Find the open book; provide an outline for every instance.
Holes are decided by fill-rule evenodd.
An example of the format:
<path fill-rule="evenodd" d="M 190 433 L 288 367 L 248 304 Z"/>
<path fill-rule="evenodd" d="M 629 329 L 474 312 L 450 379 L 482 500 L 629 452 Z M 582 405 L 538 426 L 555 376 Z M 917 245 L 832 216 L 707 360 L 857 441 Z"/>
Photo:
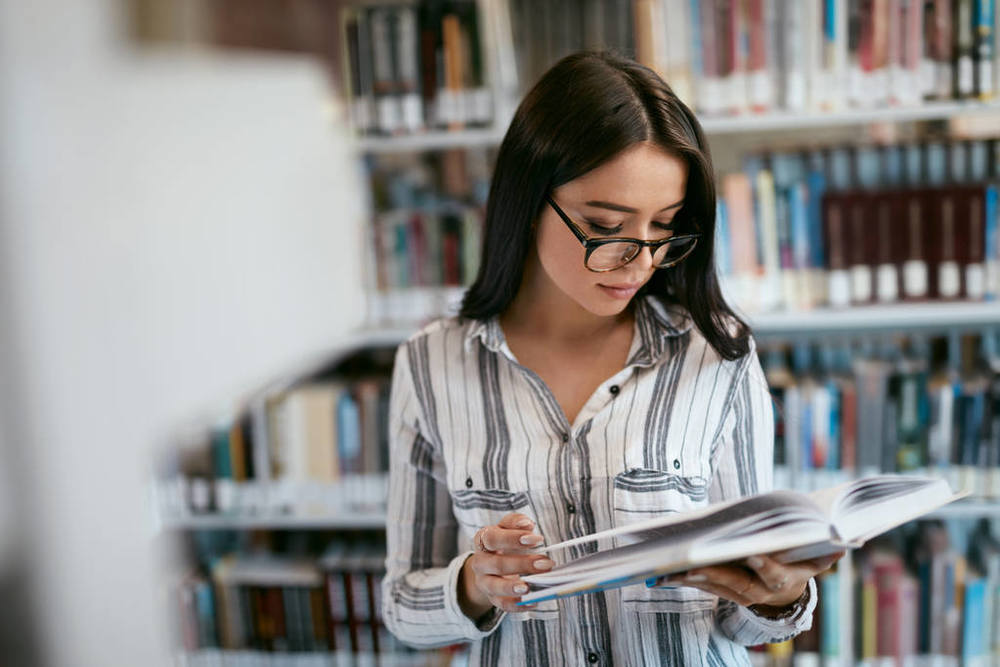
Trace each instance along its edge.
<path fill-rule="evenodd" d="M 588 535 L 545 547 L 541 552 L 550 552 L 601 539 L 620 545 L 558 565 L 548 572 L 523 576 L 530 590 L 521 598 L 520 605 L 645 582 L 651 578 L 762 554 L 771 554 L 784 563 L 814 558 L 863 545 L 865 541 L 967 495 L 953 493 L 945 480 L 904 475 L 882 475 L 869 477 L 811 493 L 776 491 L 711 506 L 697 511 L 666 516 Z"/>

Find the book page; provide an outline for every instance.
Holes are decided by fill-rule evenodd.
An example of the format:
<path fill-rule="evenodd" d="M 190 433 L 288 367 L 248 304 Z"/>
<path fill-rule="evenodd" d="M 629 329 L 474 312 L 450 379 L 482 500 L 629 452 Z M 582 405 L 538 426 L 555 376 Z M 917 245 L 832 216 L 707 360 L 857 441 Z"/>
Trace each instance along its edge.
<path fill-rule="evenodd" d="M 702 535 L 727 525 L 733 525 L 749 518 L 777 511 L 782 512 L 793 510 L 819 516 L 823 512 L 809 496 L 793 491 L 775 491 L 770 493 L 739 499 L 726 503 L 713 505 L 702 510 L 674 514 L 599 532 L 547 546 L 538 551 L 542 553 L 603 539 L 618 537 L 620 541 L 633 543 L 666 537 L 677 540 L 690 539 L 696 535 Z"/>

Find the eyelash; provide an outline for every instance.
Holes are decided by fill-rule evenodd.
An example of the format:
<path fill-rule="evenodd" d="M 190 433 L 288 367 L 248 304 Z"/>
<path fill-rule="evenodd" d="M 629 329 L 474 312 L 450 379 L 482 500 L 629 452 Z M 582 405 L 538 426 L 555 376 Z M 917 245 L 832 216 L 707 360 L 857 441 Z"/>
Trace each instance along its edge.
<path fill-rule="evenodd" d="M 619 225 L 615 227 L 608 227 L 597 221 L 585 220 L 593 232 L 600 234 L 611 235 L 615 234 L 621 231 L 623 227 Z M 652 224 L 663 231 L 673 231 L 669 226 L 673 221 L 665 223 L 654 221 Z"/>

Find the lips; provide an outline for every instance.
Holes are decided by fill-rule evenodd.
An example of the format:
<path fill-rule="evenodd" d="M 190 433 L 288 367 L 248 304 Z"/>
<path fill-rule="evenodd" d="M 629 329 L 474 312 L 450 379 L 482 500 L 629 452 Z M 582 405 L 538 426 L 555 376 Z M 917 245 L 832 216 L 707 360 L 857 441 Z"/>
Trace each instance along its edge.
<path fill-rule="evenodd" d="M 626 300 L 635 295 L 643 283 L 632 283 L 628 284 L 607 285 L 601 284 L 598 285 L 605 293 L 613 298 Z"/>

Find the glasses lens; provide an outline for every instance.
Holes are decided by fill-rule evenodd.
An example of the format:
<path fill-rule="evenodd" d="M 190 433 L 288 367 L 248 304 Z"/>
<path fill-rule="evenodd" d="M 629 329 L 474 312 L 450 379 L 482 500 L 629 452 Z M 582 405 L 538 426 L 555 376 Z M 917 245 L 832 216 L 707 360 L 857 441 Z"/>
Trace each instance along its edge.
<path fill-rule="evenodd" d="M 654 265 L 658 267 L 665 267 L 670 266 L 679 262 L 689 255 L 696 245 L 697 238 L 689 238 L 687 239 L 673 241 L 658 248 L 655 252 L 653 258 Z"/>
<path fill-rule="evenodd" d="M 620 267 L 631 261 L 638 254 L 640 246 L 634 243 L 626 242 L 614 242 L 601 245 L 595 248 L 587 261 L 588 268 L 595 270 L 612 270 Z"/>

